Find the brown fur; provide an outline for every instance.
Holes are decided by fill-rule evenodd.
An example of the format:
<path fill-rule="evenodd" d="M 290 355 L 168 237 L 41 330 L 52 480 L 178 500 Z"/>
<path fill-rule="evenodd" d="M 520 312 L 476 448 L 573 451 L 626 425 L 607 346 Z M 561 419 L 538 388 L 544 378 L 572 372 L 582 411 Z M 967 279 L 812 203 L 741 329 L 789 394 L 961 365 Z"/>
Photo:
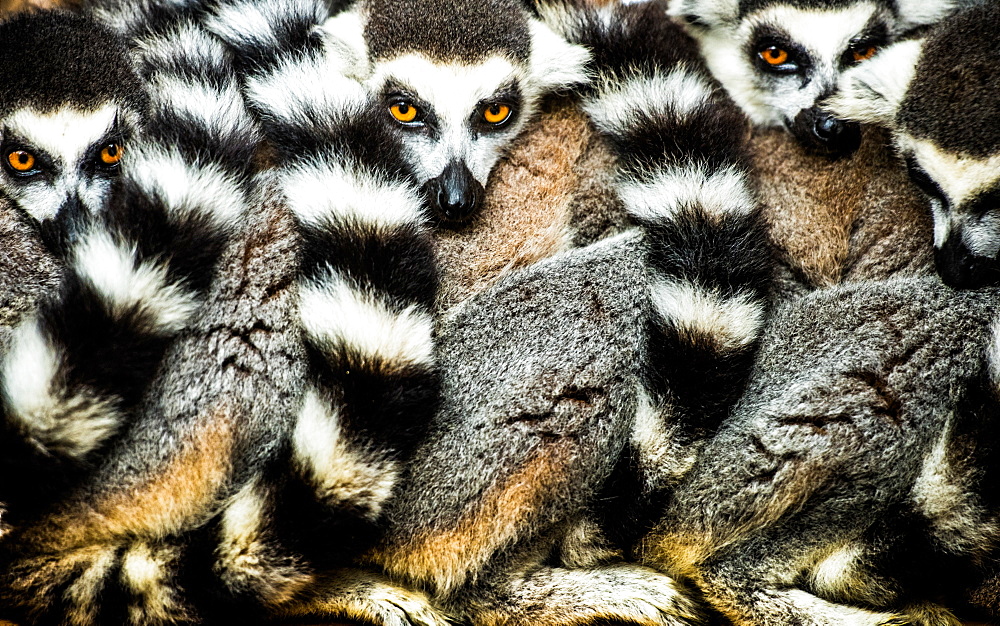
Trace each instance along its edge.
<path fill-rule="evenodd" d="M 439 310 L 445 311 L 474 293 L 481 291 L 510 271 L 526 266 L 574 246 L 597 239 L 620 226 L 622 219 L 607 216 L 610 207 L 615 206 L 608 188 L 612 156 L 575 103 L 565 98 L 553 98 L 546 102 L 539 120 L 521 138 L 492 173 L 483 208 L 470 223 L 457 230 L 440 230 L 436 237 L 437 253 L 441 269 L 442 283 L 438 301 Z"/>
<path fill-rule="evenodd" d="M 453 528 L 412 537 L 403 547 L 392 550 L 388 555 L 374 555 L 390 573 L 432 584 L 439 589 L 450 590 L 464 583 L 467 572 L 480 570 L 499 548 L 518 539 L 520 528 L 529 522 L 552 486 L 565 487 L 560 479 L 564 467 L 570 460 L 571 446 L 564 442 L 556 442 L 543 447 L 503 483 L 493 485 L 482 497 L 474 509 L 466 511 Z"/>
<path fill-rule="evenodd" d="M 47 523 L 31 528 L 20 538 L 46 551 L 60 552 L 98 543 L 103 543 L 123 535 L 152 533 L 156 537 L 179 531 L 194 516 L 203 515 L 226 477 L 233 435 L 232 418 L 227 409 L 220 409 L 190 433 L 188 439 L 177 453 L 160 471 L 133 484 L 120 484 L 95 501 L 58 514 Z"/>
<path fill-rule="evenodd" d="M 808 288 L 821 288 L 844 282 L 933 272 L 932 225 L 929 207 L 909 181 L 901 164 L 892 154 L 885 133 L 866 127 L 860 148 L 851 156 L 835 159 L 807 153 L 789 133 L 778 130 L 757 130 L 753 138 L 753 152 L 767 219 L 781 258 L 794 277 Z"/>
<path fill-rule="evenodd" d="M 76 9 L 82 2 L 82 0 L 0 0 L 0 17 L 7 14 L 26 11 L 49 10 L 59 8 Z"/>

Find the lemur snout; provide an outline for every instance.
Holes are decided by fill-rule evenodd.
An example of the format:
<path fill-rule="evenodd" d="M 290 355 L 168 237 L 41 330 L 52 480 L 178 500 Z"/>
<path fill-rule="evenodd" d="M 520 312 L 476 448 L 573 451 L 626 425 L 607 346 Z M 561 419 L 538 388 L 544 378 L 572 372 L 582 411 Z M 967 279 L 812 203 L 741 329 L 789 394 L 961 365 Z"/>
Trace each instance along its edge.
<path fill-rule="evenodd" d="M 66 254 L 71 244 L 75 242 L 78 236 L 85 227 L 87 209 L 78 194 L 73 193 L 60 206 L 56 214 L 52 219 L 44 220 L 39 224 L 39 232 L 44 243 L 56 254 L 62 256 Z"/>
<path fill-rule="evenodd" d="M 793 132 L 801 143 L 823 153 L 837 155 L 848 155 L 858 148 L 860 144 L 860 129 L 857 124 L 836 118 L 833 114 L 814 106 L 808 109 L 803 109 L 795 118 L 792 127 Z"/>
<path fill-rule="evenodd" d="M 482 202 L 485 194 L 484 188 L 462 161 L 454 160 L 447 165 L 439 176 L 427 182 L 425 186 L 425 191 L 432 207 L 441 221 L 447 223 L 462 223 L 470 219 Z"/>
<path fill-rule="evenodd" d="M 940 248 L 935 248 L 934 255 L 936 268 L 944 283 L 956 289 L 964 289 L 977 288 L 1000 284 L 1000 265 L 995 258 L 975 255 L 963 244 L 960 235 L 954 235 L 949 237 Z"/>

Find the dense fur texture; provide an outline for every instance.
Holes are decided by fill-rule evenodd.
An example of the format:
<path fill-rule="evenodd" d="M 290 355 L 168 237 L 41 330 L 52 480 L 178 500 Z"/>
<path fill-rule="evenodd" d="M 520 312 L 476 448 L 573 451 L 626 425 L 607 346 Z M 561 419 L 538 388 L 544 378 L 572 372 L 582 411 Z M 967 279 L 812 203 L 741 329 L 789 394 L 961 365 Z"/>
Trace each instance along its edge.
<path fill-rule="evenodd" d="M 687 21 L 687 30 L 694 35 L 712 72 L 754 122 L 753 161 L 759 175 L 769 228 L 783 261 L 782 287 L 787 295 L 842 282 L 927 273 L 931 251 L 925 237 L 929 227 L 924 200 L 901 184 L 904 165 L 885 148 L 881 134 L 841 121 L 821 105 L 837 88 L 840 74 L 865 63 L 865 59 L 915 28 L 934 23 L 956 8 L 954 2 L 904 3 L 876 2 L 755 2 L 676 0 L 670 7 L 671 14 Z"/>
<path fill-rule="evenodd" d="M 996 397 L 985 360 L 998 298 L 996 291 L 954 292 L 932 277 L 857 284 L 820 291 L 784 306 L 768 329 L 748 392 L 677 490 L 662 523 L 647 539 L 648 557 L 687 573 L 714 606 L 737 624 L 957 624 L 955 618 L 935 601 L 953 605 L 989 563 L 998 534 L 996 499 L 990 488 L 997 469 L 995 438 L 985 434 L 995 427 Z"/>
<path fill-rule="evenodd" d="M 0 189 L 33 218 L 50 238 L 50 248 L 62 245 L 58 238 L 68 227 L 54 222 L 78 219 L 81 213 L 99 213 L 110 196 L 122 154 L 144 115 L 145 95 L 126 53 L 126 45 L 115 33 L 86 18 L 62 12 L 15 16 L 0 24 L 0 43 L 8 53 L 0 75 L 0 120 L 4 126 L 0 138 Z M 62 41 L 64 45 L 52 46 L 51 41 Z"/>
<path fill-rule="evenodd" d="M 157 366 L 165 346 L 181 326 L 194 303 L 194 295 L 177 286 L 185 276 L 154 264 L 129 263 L 136 252 L 121 247 L 113 238 L 136 228 L 116 203 L 122 194 L 136 194 L 134 186 L 118 184 L 118 164 L 101 168 L 99 152 L 113 144 L 117 157 L 145 114 L 145 97 L 126 51 L 112 33 L 89 19 L 58 13 L 19 16 L 0 25 L 0 35 L 9 43 L 15 41 L 13 63 L 5 65 L 2 101 L 4 170 L 0 174 L 5 201 L 4 292 L 2 315 L 5 327 L 0 355 L 0 500 L 7 508 L 2 522 L 13 525 L 83 478 L 80 472 L 125 422 Z M 51 49 L 52 37 L 64 37 L 79 50 L 74 54 L 84 62 L 82 69 L 71 70 L 71 55 Z M 22 172 L 12 166 L 25 153 L 35 165 Z M 49 74 L 33 80 L 36 62 Z M 119 82 L 120 91 L 101 81 L 105 77 Z M 59 117 L 76 121 L 69 131 Z M 142 284 L 128 287 L 136 275 Z"/>
<path fill-rule="evenodd" d="M 462 226 L 439 230 L 435 235 L 434 244 L 442 275 L 437 309 L 444 315 L 474 294 L 485 289 L 508 274 L 569 249 L 580 247 L 619 233 L 632 226 L 613 189 L 615 161 L 605 138 L 596 132 L 574 98 L 569 96 L 551 96 L 543 103 L 539 118 L 518 140 L 497 164 L 488 184 L 482 210 Z"/>
<path fill-rule="evenodd" d="M 591 50 L 598 81 L 584 92 L 584 107 L 619 158 L 615 191 L 646 233 L 639 248 L 634 233 L 556 255 L 521 271 L 505 274 L 495 285 L 451 309 L 441 337 L 444 366 L 444 406 L 399 499 L 389 507 L 390 532 L 370 558 L 395 575 L 428 589 L 455 614 L 483 624 L 580 624 L 603 620 L 648 624 L 679 624 L 696 618 L 690 601 L 671 579 L 651 570 L 622 563 L 623 543 L 610 542 L 600 526 L 604 509 L 594 504 L 638 427 L 634 413 L 650 392 L 635 396 L 640 380 L 690 413 L 697 429 L 706 429 L 738 394 L 758 326 L 766 312 L 770 278 L 770 252 L 740 146 L 746 138 L 745 120 L 698 67 L 697 56 L 672 56 L 686 37 L 666 21 L 655 19 L 650 6 L 608 8 L 605 12 L 567 4 L 538 6 L 541 17 L 557 32 Z M 649 369 L 636 369 L 633 353 L 648 343 L 665 352 L 682 347 L 722 366 L 714 382 L 694 389 L 671 379 L 671 363 L 652 348 Z M 665 297 L 662 309 L 650 304 L 666 281 L 697 302 L 691 308 Z M 656 182 L 673 174 L 689 183 L 680 198 Z M 745 264 L 732 264 L 732 274 L 717 260 L 739 249 Z M 710 192 L 708 181 L 725 184 L 731 195 Z M 716 280 L 739 286 L 719 294 Z M 477 467 L 476 473 L 455 472 L 454 467 Z M 658 471 L 655 460 L 647 457 L 649 470 Z M 641 316 L 621 309 L 640 306 Z M 635 266 L 638 255 L 652 267 Z M 750 312 L 733 312 L 745 303 Z M 495 381 L 483 389 L 481 379 Z"/>
<path fill-rule="evenodd" d="M 497 162 L 521 133 L 534 123 L 542 97 L 586 80 L 581 68 L 586 61 L 586 51 L 565 42 L 529 14 L 517 0 L 497 0 L 486 4 L 441 0 L 423 3 L 418 11 L 380 0 L 367 0 L 327 23 L 330 32 L 355 33 L 363 42 L 356 65 L 359 75 L 366 64 L 365 84 L 379 97 L 386 119 L 405 147 L 409 162 L 439 224 L 448 227 L 459 226 L 475 216 L 481 208 L 486 185 Z"/>
<path fill-rule="evenodd" d="M 0 286 L 0 325 L 7 332 L 20 321 L 23 315 L 33 310 L 42 296 L 56 290 L 60 280 L 61 266 L 57 256 L 47 249 L 31 219 L 9 198 L 3 198 L 0 202 Z"/>
<path fill-rule="evenodd" d="M 781 284 L 785 296 L 847 282 L 933 273 L 932 220 L 924 199 L 908 182 L 904 167 L 893 154 L 885 133 L 873 127 L 863 127 L 860 148 L 848 157 L 832 159 L 810 152 L 784 131 L 773 129 L 755 129 L 751 149 L 770 233 L 778 252 L 783 270 Z"/>
<path fill-rule="evenodd" d="M 106 211 L 56 221 L 53 231 L 67 265 L 58 295 L 43 301 L 37 314 L 21 323 L 4 358 L 5 424 L 23 436 L 21 455 L 54 455 L 84 466 L 75 470 L 63 466 L 3 484 L 9 494 L 12 535 L 4 544 L 1 605 L 32 623 L 82 623 L 127 611 L 138 612 L 137 623 L 165 622 L 183 611 L 173 594 L 162 589 L 177 548 L 144 543 L 178 524 L 183 505 L 204 495 L 203 472 L 219 471 L 226 461 L 215 449 L 220 425 L 171 431 L 183 420 L 170 421 L 161 407 L 139 402 L 151 394 L 152 382 L 204 305 L 219 258 L 243 212 L 250 186 L 249 162 L 258 136 L 228 78 L 225 57 L 203 40 L 185 53 L 175 57 L 176 45 L 164 40 L 148 40 L 140 68 L 152 95 L 146 127 L 129 150 L 129 166 Z M 185 100 L 198 85 L 211 89 L 214 108 L 191 108 Z M 124 597 L 103 607 L 98 598 L 115 587 Z M 197 44 L 197 30 L 181 26 L 175 36 Z M 187 455 L 202 445 L 213 460 L 202 463 Z M 4 436 L 5 445 L 19 445 L 20 438 Z M 175 387 L 170 403 L 185 396 Z M 5 453 L 4 462 L 18 458 Z M 173 64 L 160 63 L 168 55 Z"/>
<path fill-rule="evenodd" d="M 757 126 L 784 127 L 812 150 L 830 154 L 850 154 L 858 145 L 857 128 L 837 120 L 818 107 L 822 99 L 834 91 L 840 74 L 912 29 L 939 20 L 955 7 L 953 1 L 917 2 L 856 1 L 851 2 L 699 0 L 672 0 L 669 13 L 682 19 L 695 37 L 712 72 Z"/>
<path fill-rule="evenodd" d="M 928 198 L 934 215 L 933 241 L 938 271 L 947 283 L 956 287 L 975 287 L 999 282 L 1000 216 L 995 209 L 999 182 L 996 151 L 999 145 L 995 125 L 999 105 L 995 92 L 988 86 L 1000 72 L 1000 61 L 993 40 L 1000 23 L 1000 12 L 992 3 L 960 13 L 938 26 L 925 40 L 902 42 L 878 55 L 872 62 L 845 75 L 841 92 L 828 106 L 840 115 L 888 127 L 898 155 L 906 162 L 912 180 Z M 944 107 L 955 101 L 970 103 L 951 114 Z"/>

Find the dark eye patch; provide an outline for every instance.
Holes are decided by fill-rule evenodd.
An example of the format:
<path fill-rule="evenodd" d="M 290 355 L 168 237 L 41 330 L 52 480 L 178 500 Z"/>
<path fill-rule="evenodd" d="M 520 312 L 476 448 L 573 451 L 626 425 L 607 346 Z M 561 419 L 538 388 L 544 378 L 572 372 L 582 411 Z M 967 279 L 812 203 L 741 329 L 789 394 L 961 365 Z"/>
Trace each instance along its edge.
<path fill-rule="evenodd" d="M 906 158 L 906 164 L 907 172 L 912 182 L 924 193 L 930 197 L 935 198 L 947 205 L 948 201 L 942 189 L 919 165 L 914 157 L 911 156 Z"/>
<path fill-rule="evenodd" d="M 806 73 L 811 67 L 811 61 L 808 53 L 805 48 L 794 41 L 785 32 L 770 25 L 758 25 L 753 32 L 745 52 L 758 70 L 772 74 L 785 74 Z M 776 64 L 767 62 L 764 56 L 770 50 L 780 50 L 785 58 L 783 62 Z M 775 54 L 771 54 L 772 60 Z"/>

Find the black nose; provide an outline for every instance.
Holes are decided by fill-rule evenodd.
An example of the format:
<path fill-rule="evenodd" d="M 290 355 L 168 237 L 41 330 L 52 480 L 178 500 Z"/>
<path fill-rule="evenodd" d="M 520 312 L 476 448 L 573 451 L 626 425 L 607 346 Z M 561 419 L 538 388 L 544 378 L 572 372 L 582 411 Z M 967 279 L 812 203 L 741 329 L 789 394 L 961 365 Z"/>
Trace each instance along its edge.
<path fill-rule="evenodd" d="M 839 156 L 845 156 L 854 152 L 860 144 L 861 137 L 859 125 L 838 119 L 830 113 L 817 107 L 813 107 L 799 112 L 792 124 L 792 131 L 802 144 L 817 152 Z"/>
<path fill-rule="evenodd" d="M 86 226 L 88 219 L 88 214 L 85 207 L 79 197 L 74 194 L 66 199 L 53 218 L 42 220 L 38 225 L 40 235 L 44 245 L 54 254 L 61 257 L 66 255 L 70 247 L 78 238 Z"/>
<path fill-rule="evenodd" d="M 831 142 L 836 141 L 839 136 L 846 131 L 846 123 L 834 117 L 830 113 L 822 112 L 815 119 L 813 131 L 819 140 L 826 142 Z"/>
<path fill-rule="evenodd" d="M 426 185 L 425 191 L 432 207 L 440 220 L 445 223 L 463 223 L 469 220 L 481 204 L 485 193 L 483 185 L 478 182 L 463 162 L 455 160 L 449 163 L 438 177 L 429 181 Z"/>
<path fill-rule="evenodd" d="M 972 289 L 1000 284 L 1000 265 L 995 258 L 973 255 L 962 242 L 960 233 L 952 233 L 941 247 L 935 249 L 935 264 L 938 272 L 944 283 L 956 289 Z"/>

